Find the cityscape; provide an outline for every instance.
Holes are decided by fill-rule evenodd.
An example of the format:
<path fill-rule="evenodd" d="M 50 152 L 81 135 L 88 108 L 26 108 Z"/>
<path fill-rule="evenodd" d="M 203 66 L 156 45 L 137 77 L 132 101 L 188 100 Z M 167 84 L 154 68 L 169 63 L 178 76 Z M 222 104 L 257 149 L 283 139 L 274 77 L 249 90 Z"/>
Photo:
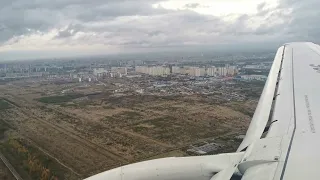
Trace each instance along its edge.
<path fill-rule="evenodd" d="M 272 64 L 274 54 L 267 54 L 247 57 L 238 56 L 215 59 L 201 56 L 185 57 L 174 60 L 146 58 L 133 57 L 134 60 L 113 57 L 72 59 L 56 59 L 4 62 L 0 64 L 0 95 L 1 151 L 3 155 L 24 179 L 37 179 L 45 175 L 51 178 L 62 179 L 81 179 L 125 164 L 163 157 L 200 155 L 206 155 L 234 151 L 240 143 L 247 129 Z"/>
<path fill-rule="evenodd" d="M 319 179 L 318 166 L 317 120 L 320 115 L 317 110 L 320 100 L 317 93 L 320 88 L 316 82 L 320 72 L 319 58 L 320 52 L 320 0 L 142 0 L 0 0 L 0 180 L 192 180 Z"/>

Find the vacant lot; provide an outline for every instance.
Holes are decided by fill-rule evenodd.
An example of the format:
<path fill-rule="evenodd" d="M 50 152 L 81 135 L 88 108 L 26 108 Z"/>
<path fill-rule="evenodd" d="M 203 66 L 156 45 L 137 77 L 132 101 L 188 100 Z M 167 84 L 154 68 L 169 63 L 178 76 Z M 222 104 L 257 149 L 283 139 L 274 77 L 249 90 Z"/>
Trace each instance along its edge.
<path fill-rule="evenodd" d="M 15 168 L 18 173 L 22 175 L 26 179 L 56 179 L 54 178 L 60 179 L 64 179 L 69 178 L 76 179 L 67 173 L 69 171 L 51 158 L 41 152 L 23 139 L 11 139 L 1 144 L 0 148 L 3 153 Z"/>
<path fill-rule="evenodd" d="M 5 165 L 1 160 L 0 162 L 0 179 L 3 180 L 16 180 L 13 176 L 9 170 L 10 169 L 7 169 Z"/>
<path fill-rule="evenodd" d="M 10 104 L 6 101 L 2 99 L 0 99 L 0 110 L 5 110 L 11 108 Z"/>
<path fill-rule="evenodd" d="M 15 167 L 24 167 L 18 171 L 27 179 L 38 179 L 42 172 L 44 167 L 50 171 L 46 175 L 60 179 L 79 179 L 87 177 L 93 174 L 129 163 L 160 157 L 177 156 L 186 156 L 185 150 L 192 144 L 205 141 L 226 135 L 243 134 L 248 126 L 253 109 L 239 108 L 243 103 L 250 108 L 255 103 L 238 102 L 223 104 L 210 102 L 204 97 L 196 95 L 188 96 L 165 97 L 146 95 L 128 95 L 117 97 L 112 95 L 109 90 L 103 90 L 100 86 L 78 87 L 74 84 L 63 84 L 59 85 L 45 84 L 41 85 L 24 85 L 0 86 L 0 111 L 0 120 L 5 120 L 6 123 L 0 124 L 0 137 L 6 139 L 0 142 L 2 149 L 13 163 Z M 18 137 L 4 137 L 9 127 Z M 30 170 L 30 159 L 36 162 L 38 168 Z M 73 93 L 62 94 L 61 91 L 69 91 Z"/>
<path fill-rule="evenodd" d="M 57 103 L 61 103 L 68 102 L 74 99 L 81 97 L 83 97 L 83 95 L 81 94 L 67 94 L 69 95 L 58 96 L 54 96 L 42 97 L 36 100 L 40 101 L 39 102 L 51 104 Z"/>

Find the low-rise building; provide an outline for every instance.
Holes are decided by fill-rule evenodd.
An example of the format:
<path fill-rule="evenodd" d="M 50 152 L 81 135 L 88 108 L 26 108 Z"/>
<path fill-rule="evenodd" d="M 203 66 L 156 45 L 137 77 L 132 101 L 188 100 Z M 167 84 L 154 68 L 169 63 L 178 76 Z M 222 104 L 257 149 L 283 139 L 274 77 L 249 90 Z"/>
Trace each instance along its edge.
<path fill-rule="evenodd" d="M 250 80 L 248 81 L 253 80 L 266 81 L 267 80 L 267 76 L 263 75 L 243 75 L 239 77 L 244 80 Z"/>

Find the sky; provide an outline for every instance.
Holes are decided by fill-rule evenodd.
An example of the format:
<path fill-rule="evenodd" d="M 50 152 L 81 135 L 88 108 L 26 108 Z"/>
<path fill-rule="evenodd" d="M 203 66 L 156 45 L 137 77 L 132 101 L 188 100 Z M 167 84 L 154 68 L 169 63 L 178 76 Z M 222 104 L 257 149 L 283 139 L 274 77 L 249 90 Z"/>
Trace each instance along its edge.
<path fill-rule="evenodd" d="M 286 42 L 297 41 L 307 41 L 320 42 L 320 0 L 314 0 L 176 0 L 54 0 L 0 0 L 0 59 L 16 59 L 54 57 L 122 53 L 191 49 L 200 49 L 204 47 L 215 49 L 232 47 L 236 49 L 245 47 L 249 48 L 266 47 L 274 48 Z"/>

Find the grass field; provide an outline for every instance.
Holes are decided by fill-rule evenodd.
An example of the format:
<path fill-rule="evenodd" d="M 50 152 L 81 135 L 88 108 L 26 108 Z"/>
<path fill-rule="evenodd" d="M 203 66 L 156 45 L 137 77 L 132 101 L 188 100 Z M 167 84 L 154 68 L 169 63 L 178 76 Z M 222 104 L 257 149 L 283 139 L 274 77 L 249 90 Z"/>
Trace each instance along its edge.
<path fill-rule="evenodd" d="M 55 104 L 68 102 L 73 100 L 74 99 L 79 98 L 85 96 L 81 94 L 67 94 L 69 95 L 57 96 L 51 96 L 38 98 L 37 100 L 40 102 L 48 104 Z"/>
<path fill-rule="evenodd" d="M 7 123 L 6 125 L 1 119 L 0 121 L 0 138 L 1 140 L 4 136 L 4 134 L 8 129 Z"/>
<path fill-rule="evenodd" d="M 3 110 L 11 108 L 10 104 L 6 101 L 2 99 L 0 99 L 0 110 Z"/>
<path fill-rule="evenodd" d="M 23 139 L 11 139 L 0 145 L 2 153 L 6 156 L 16 169 L 20 175 L 21 175 L 26 179 L 66 179 L 65 175 L 67 172 L 64 167 L 63 167 L 53 160 L 39 151 L 39 150 L 35 148 Z"/>

